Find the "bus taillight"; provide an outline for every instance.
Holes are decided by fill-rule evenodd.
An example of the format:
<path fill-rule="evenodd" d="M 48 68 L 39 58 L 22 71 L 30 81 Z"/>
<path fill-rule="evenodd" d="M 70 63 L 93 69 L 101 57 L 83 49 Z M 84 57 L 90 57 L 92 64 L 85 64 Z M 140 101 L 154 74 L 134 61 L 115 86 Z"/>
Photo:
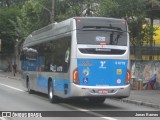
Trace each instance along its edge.
<path fill-rule="evenodd" d="M 126 84 L 129 84 L 130 82 L 131 75 L 129 70 L 128 72 L 127 70 L 126 79 Z"/>
<path fill-rule="evenodd" d="M 78 69 L 75 69 L 73 72 L 73 81 L 75 84 L 79 84 L 78 73 Z"/>
<path fill-rule="evenodd" d="M 76 19 L 76 21 L 78 24 L 81 20 L 80 19 Z"/>
<path fill-rule="evenodd" d="M 122 21 L 121 23 L 125 25 L 126 23 L 126 21 Z"/>

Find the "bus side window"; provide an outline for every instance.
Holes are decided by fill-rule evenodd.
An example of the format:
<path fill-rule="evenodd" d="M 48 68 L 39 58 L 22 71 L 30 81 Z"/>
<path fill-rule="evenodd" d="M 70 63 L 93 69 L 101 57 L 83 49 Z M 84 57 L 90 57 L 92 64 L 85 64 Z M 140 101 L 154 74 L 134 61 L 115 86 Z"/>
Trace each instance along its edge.
<path fill-rule="evenodd" d="M 64 66 L 64 71 L 62 72 L 67 72 L 69 68 L 70 62 L 70 54 L 71 48 L 69 47 L 71 47 L 70 43 L 71 45 L 70 40 L 66 40 L 68 41 L 64 44 L 67 45 L 64 52 L 64 59 L 63 63 L 64 61 L 63 68 Z"/>

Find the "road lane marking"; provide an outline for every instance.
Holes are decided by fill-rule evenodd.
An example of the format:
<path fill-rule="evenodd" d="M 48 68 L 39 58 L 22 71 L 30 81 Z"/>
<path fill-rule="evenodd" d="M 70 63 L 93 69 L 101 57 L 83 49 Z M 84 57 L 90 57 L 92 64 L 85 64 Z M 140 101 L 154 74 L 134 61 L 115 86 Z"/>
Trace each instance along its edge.
<path fill-rule="evenodd" d="M 0 116 L 0 120 L 7 120 L 5 118 L 1 117 Z"/>
<path fill-rule="evenodd" d="M 90 111 L 89 110 L 77 107 L 63 103 L 60 104 L 66 107 L 74 109 L 79 111 L 86 112 L 88 113 L 86 114 L 90 114 L 104 119 L 109 120 L 117 120 L 117 119 L 110 117 L 108 117 L 98 113 Z"/>
<path fill-rule="evenodd" d="M 1 86 L 4 86 L 9 88 L 12 89 L 22 92 L 27 92 L 25 91 L 14 87 L 4 84 L 0 83 Z"/>

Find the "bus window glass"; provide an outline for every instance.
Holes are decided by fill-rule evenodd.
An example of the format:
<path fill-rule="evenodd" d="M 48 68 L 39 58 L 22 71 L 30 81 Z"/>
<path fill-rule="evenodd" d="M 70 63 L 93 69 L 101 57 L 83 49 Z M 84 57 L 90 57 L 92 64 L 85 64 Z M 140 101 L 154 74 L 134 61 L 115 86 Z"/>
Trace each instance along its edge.
<path fill-rule="evenodd" d="M 47 71 L 54 72 L 67 72 L 69 67 L 70 52 L 71 42 L 71 37 L 63 37 L 65 38 L 58 39 L 58 40 L 44 43 L 34 46 L 38 52 L 38 58 L 42 67 L 42 71 L 44 71 L 49 72 Z"/>
<path fill-rule="evenodd" d="M 103 44 L 106 45 L 114 45 L 123 46 L 127 46 L 127 33 L 125 32 L 113 30 L 114 31 L 110 30 L 95 30 L 97 29 L 91 30 L 86 30 L 80 29 L 82 30 L 78 30 L 77 35 L 77 43 L 80 44 L 84 44 L 99 45 Z"/>

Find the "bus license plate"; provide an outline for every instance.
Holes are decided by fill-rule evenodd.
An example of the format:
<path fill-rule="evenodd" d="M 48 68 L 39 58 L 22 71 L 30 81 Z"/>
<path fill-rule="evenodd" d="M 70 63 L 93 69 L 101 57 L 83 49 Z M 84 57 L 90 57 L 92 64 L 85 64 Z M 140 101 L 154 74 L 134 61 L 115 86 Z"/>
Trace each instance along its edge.
<path fill-rule="evenodd" d="M 101 94 L 107 94 L 108 92 L 108 90 L 98 90 L 98 93 Z"/>

